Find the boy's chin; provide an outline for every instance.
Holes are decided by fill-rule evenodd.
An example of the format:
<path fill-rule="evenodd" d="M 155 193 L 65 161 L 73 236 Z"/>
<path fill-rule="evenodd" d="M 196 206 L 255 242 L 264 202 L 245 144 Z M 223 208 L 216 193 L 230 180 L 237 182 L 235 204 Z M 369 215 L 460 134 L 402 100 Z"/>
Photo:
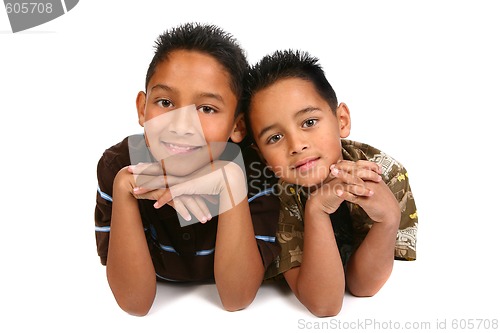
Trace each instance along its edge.
<path fill-rule="evenodd" d="M 300 179 L 294 179 L 288 182 L 304 187 L 309 188 L 312 190 L 318 188 L 323 184 L 326 179 L 310 178 L 304 178 Z"/>

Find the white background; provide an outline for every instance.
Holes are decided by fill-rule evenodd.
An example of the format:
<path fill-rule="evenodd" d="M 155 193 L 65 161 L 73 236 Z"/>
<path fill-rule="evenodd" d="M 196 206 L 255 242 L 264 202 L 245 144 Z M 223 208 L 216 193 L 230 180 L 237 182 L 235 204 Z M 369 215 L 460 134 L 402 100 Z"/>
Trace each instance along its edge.
<path fill-rule="evenodd" d="M 74 9 L 58 19 L 20 33 L 12 34 L 6 13 L 0 7 L 0 62 L 1 216 L 0 332 L 61 331 L 125 332 L 218 330 L 223 331 L 304 331 L 304 327 L 320 325 L 334 332 L 340 321 L 352 328 L 345 331 L 372 331 L 375 326 L 357 327 L 358 321 L 377 320 L 381 327 L 409 323 L 437 328 L 438 320 L 451 332 L 453 319 L 472 319 L 476 329 L 480 323 L 474 319 L 499 320 L 498 225 L 498 176 L 500 63 L 498 6 L 495 1 L 186 1 L 81 1 Z M 250 307 L 234 314 L 222 310 L 214 285 L 160 285 L 156 301 L 148 317 L 131 317 L 118 308 L 106 282 L 105 271 L 96 254 L 93 215 L 96 187 L 96 163 L 104 149 L 122 140 L 127 135 L 140 132 L 134 104 L 137 92 L 143 88 L 146 70 L 153 53 L 154 39 L 166 29 L 190 21 L 215 23 L 236 36 L 252 62 L 277 49 L 299 48 L 319 57 L 339 98 L 349 106 L 354 120 L 350 139 L 366 142 L 397 158 L 408 170 L 419 213 L 418 258 L 416 262 L 396 262 L 393 275 L 379 294 L 366 300 L 347 296 L 341 314 L 332 320 L 313 317 L 286 289 L 265 284 Z"/>

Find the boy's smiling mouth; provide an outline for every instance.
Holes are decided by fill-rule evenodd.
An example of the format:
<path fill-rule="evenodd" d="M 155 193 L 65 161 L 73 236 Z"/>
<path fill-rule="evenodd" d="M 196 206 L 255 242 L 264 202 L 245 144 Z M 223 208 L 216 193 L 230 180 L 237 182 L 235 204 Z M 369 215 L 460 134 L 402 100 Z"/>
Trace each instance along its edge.
<path fill-rule="evenodd" d="M 302 171 L 306 171 L 314 167 L 317 163 L 317 161 L 321 158 L 319 157 L 309 157 L 299 161 L 292 166 L 292 169 Z"/>
<path fill-rule="evenodd" d="M 187 144 L 175 143 L 161 141 L 161 143 L 167 150 L 168 151 L 173 154 L 185 154 L 190 153 L 202 148 L 202 146 L 196 146 Z"/>

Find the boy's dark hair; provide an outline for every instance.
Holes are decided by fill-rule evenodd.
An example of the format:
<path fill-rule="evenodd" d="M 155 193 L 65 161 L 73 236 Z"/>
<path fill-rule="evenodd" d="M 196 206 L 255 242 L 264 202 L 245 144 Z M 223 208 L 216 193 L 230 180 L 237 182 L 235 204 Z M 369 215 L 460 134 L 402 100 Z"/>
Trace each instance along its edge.
<path fill-rule="evenodd" d="M 226 70 L 230 77 L 231 90 L 235 93 L 239 102 L 242 95 L 244 78 L 249 68 L 245 53 L 233 36 L 222 29 L 214 25 L 195 23 L 187 23 L 170 29 L 158 36 L 155 45 L 155 53 L 150 63 L 146 76 L 146 91 L 149 82 L 155 71 L 157 65 L 167 58 L 173 51 L 184 50 L 195 51 L 209 55 L 219 62 Z M 236 114 L 240 112 L 240 103 L 238 102 Z"/>
<path fill-rule="evenodd" d="M 247 76 L 245 93 L 241 103 L 245 112 L 246 123 L 249 124 L 249 108 L 251 100 L 256 93 L 270 86 L 280 80 L 288 78 L 299 78 L 311 82 L 320 96 L 327 102 L 335 114 L 338 104 L 336 93 L 328 81 L 321 66 L 318 62 L 319 60 L 306 52 L 297 50 L 279 50 L 270 55 L 267 55 L 251 67 Z M 250 125 L 246 130 L 251 131 Z"/>

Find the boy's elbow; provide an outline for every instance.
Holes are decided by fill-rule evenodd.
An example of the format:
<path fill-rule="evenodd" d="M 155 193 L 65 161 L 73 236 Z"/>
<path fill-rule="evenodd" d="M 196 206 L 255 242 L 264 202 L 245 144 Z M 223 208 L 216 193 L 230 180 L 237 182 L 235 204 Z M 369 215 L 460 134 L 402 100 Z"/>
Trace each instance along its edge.
<path fill-rule="evenodd" d="M 119 307 L 124 311 L 129 314 L 135 316 L 141 317 L 146 316 L 149 312 L 152 306 L 151 304 L 139 304 L 135 302 L 118 302 Z"/>
<path fill-rule="evenodd" d="M 114 294 L 116 302 L 121 309 L 127 313 L 134 316 L 142 317 L 147 315 L 152 307 L 155 298 L 155 294 L 146 295 L 138 293 L 122 294 L 115 292 Z"/>
<path fill-rule="evenodd" d="M 359 297 L 372 297 L 376 295 L 382 288 L 385 284 L 389 276 L 377 280 L 365 281 L 349 280 L 347 284 L 347 289 L 352 296 Z"/>
<path fill-rule="evenodd" d="M 256 295 L 255 293 L 250 293 L 250 292 L 240 296 L 235 298 L 233 294 L 229 297 L 221 297 L 221 302 L 224 309 L 225 310 L 231 312 L 242 310 L 248 307 L 253 301 Z"/>
<path fill-rule="evenodd" d="M 356 291 L 354 292 L 352 291 L 350 292 L 353 296 L 358 297 L 372 297 L 376 295 L 377 291 L 368 291 L 360 292 Z"/>
<path fill-rule="evenodd" d="M 335 301 L 337 302 L 332 302 L 329 304 L 311 304 L 307 306 L 308 309 L 311 313 L 317 317 L 330 317 L 337 316 L 340 312 L 342 308 L 342 301 Z"/>
<path fill-rule="evenodd" d="M 349 288 L 349 290 L 350 294 L 356 297 L 372 297 L 376 295 L 381 288 L 383 286 L 374 286 L 376 287 L 368 288 L 355 288 L 353 287 Z"/>
<path fill-rule="evenodd" d="M 242 310 L 249 306 L 249 302 L 248 304 L 240 304 L 236 303 L 224 304 L 223 302 L 223 306 L 224 310 L 225 310 L 229 312 L 233 312 L 237 311 Z"/>

